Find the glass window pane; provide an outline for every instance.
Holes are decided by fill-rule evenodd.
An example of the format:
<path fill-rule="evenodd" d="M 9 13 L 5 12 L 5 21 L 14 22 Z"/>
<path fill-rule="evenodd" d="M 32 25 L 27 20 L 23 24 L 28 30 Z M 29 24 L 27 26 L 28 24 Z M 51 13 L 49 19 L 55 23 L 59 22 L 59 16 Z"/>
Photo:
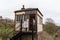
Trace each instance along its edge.
<path fill-rule="evenodd" d="M 27 15 L 24 15 L 24 21 L 27 21 L 28 17 Z"/>
<path fill-rule="evenodd" d="M 29 22 L 28 15 L 24 15 L 24 27 L 27 28 L 29 23 L 28 20 Z"/>
<path fill-rule="evenodd" d="M 22 18 L 23 20 L 23 16 L 21 15 L 16 15 L 16 21 L 21 21 Z"/>

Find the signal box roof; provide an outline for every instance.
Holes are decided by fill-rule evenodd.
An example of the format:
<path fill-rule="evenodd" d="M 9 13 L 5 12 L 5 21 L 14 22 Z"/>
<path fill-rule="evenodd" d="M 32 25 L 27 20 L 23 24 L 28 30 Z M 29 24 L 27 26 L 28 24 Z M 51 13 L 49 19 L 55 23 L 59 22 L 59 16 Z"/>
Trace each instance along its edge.
<path fill-rule="evenodd" d="M 31 11 L 35 10 L 38 11 L 43 17 L 43 15 L 39 10 L 38 8 L 30 8 L 24 9 L 26 8 L 21 8 L 21 10 L 16 10 L 15 13 L 20 12 L 27 11 Z"/>

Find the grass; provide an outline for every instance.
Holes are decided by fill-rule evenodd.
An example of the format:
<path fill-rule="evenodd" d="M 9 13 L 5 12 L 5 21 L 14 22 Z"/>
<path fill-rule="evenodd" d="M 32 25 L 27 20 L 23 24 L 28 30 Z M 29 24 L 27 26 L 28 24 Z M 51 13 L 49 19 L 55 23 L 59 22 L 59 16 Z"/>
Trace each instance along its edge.
<path fill-rule="evenodd" d="M 3 29 L 0 29 L 0 37 L 1 35 L 0 40 L 2 40 L 2 37 L 7 35 L 4 34 L 6 33 L 9 37 L 10 36 L 13 34 L 13 28 L 9 28 L 5 29 L 1 28 Z"/>
<path fill-rule="evenodd" d="M 48 32 L 43 31 L 42 36 L 42 40 L 53 40 L 53 37 L 47 33 Z"/>
<path fill-rule="evenodd" d="M 2 40 L 2 37 L 0 37 L 0 40 Z"/>

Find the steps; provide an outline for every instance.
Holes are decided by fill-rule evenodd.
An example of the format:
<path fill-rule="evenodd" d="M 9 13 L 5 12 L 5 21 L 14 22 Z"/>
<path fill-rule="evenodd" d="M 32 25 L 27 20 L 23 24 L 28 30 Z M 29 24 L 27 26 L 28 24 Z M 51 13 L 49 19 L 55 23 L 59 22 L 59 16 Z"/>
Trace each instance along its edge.
<path fill-rule="evenodd" d="M 21 38 L 22 33 L 20 31 L 19 33 L 15 35 L 11 38 L 9 39 L 12 40 L 17 40 L 20 36 Z"/>

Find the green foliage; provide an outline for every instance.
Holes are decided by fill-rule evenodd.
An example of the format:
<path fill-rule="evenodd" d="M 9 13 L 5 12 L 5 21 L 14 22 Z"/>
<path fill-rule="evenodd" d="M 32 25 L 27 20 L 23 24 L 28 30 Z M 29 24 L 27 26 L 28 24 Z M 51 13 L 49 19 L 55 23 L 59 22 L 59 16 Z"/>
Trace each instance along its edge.
<path fill-rule="evenodd" d="M 58 27 L 59 30 L 60 28 L 60 26 L 56 26 Z"/>
<path fill-rule="evenodd" d="M 13 33 L 13 29 L 14 25 L 13 22 L 10 22 L 6 21 L 8 22 L 2 21 L 0 21 L 0 39 L 4 37 L 5 36 L 9 36 L 12 31 Z"/>
<path fill-rule="evenodd" d="M 48 20 L 48 22 L 47 20 L 43 27 L 45 29 L 43 30 L 47 32 L 51 35 L 55 34 L 58 28 L 55 24 L 55 23 Z M 52 20 L 52 19 L 51 18 L 51 20 Z"/>

